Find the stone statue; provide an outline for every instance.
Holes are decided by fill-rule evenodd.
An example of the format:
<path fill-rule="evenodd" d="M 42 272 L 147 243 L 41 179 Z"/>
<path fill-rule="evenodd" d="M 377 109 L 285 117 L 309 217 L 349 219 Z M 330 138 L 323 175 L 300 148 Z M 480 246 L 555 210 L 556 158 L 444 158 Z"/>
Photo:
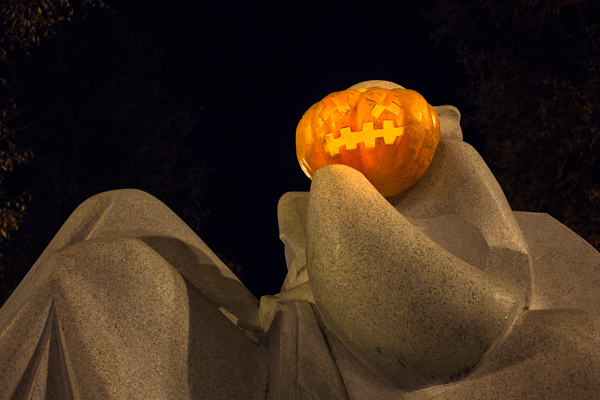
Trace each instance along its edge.
<path fill-rule="evenodd" d="M 199 238 L 171 210 L 150 195 L 134 189 L 102 193 L 87 200 L 71 216 L 0 311 L 0 399 L 408 399 L 591 399 L 600 398 L 600 255 L 588 243 L 547 214 L 513 212 L 489 169 L 476 151 L 462 140 L 459 111 L 451 106 L 435 107 L 441 127 L 440 140 L 428 170 L 412 188 L 385 199 L 358 170 L 342 165 L 328 165 L 315 171 L 310 192 L 293 192 L 283 195 L 277 208 L 281 238 L 284 243 L 288 272 L 281 293 L 256 299 Z M 399 87 L 388 81 L 367 81 L 354 87 Z"/>

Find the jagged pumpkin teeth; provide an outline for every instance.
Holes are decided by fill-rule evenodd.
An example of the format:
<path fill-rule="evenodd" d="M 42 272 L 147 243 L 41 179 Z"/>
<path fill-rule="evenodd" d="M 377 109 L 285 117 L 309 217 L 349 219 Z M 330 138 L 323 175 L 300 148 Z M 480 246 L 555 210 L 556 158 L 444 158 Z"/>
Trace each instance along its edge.
<path fill-rule="evenodd" d="M 406 89 L 397 89 L 389 90 L 375 87 L 369 89 L 347 90 L 330 94 L 307 111 L 298 125 L 296 133 L 296 145 L 298 161 L 309 179 L 318 168 L 331 164 L 342 164 L 350 166 L 362 172 L 373 185 L 385 196 L 392 196 L 405 190 L 417 182 L 429 166 L 439 139 L 439 122 L 437 114 L 421 95 L 414 91 Z"/>

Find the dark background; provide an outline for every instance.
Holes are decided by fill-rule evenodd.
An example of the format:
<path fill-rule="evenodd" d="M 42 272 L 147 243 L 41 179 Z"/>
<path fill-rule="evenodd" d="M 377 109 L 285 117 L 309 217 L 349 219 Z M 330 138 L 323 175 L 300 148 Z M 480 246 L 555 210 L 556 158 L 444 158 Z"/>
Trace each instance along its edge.
<path fill-rule="evenodd" d="M 390 2 L 379 6 L 374 2 L 365 9 L 336 2 L 313 4 L 302 2 L 280 2 L 264 5 L 259 2 L 177 2 L 177 6 L 138 1 L 116 9 L 133 17 L 128 23 L 164 44 L 165 50 L 166 78 L 177 90 L 196 97 L 203 102 L 200 130 L 194 144 L 198 152 L 214 170 L 207 176 L 206 203 L 211 211 L 205 221 L 206 241 L 218 249 L 227 251 L 243 268 L 243 281 L 256 296 L 278 293 L 286 273 L 283 244 L 279 241 L 276 210 L 279 198 L 288 191 L 308 191 L 311 183 L 299 167 L 295 152 L 295 129 L 303 113 L 313 104 L 332 92 L 345 89 L 358 82 L 374 79 L 389 80 L 419 92 L 433 105 L 450 104 L 461 106 L 457 93 L 459 72 L 450 49 L 437 49 L 430 38 L 431 30 L 421 13 L 429 2 Z"/>
<path fill-rule="evenodd" d="M 66 19 L 52 22 L 49 33 L 26 46 L 29 26 L 21 20 L 11 32 L 4 18 L 0 57 L 0 151 L 30 159 L 12 171 L 0 169 L 0 233 L 9 232 L 9 237 L 0 236 L 0 299 L 4 302 L 73 210 L 89 197 L 102 191 L 134 187 L 150 192 L 171 207 L 241 279 L 256 297 L 278 293 L 286 274 L 283 243 L 278 239 L 277 202 L 288 191 L 308 191 L 311 183 L 299 167 L 295 152 L 295 128 L 306 109 L 329 94 L 367 80 L 389 80 L 420 93 L 433 105 L 452 104 L 461 110 L 464 139 L 478 150 L 498 180 L 514 210 L 548 212 L 600 249 L 600 194 L 600 69 L 600 5 L 584 0 L 560 0 L 545 3 L 534 0 L 432 0 L 416 2 L 376 1 L 360 4 L 343 2 L 221 1 L 105 1 L 110 9 L 89 6 L 98 0 L 72 0 L 73 11 L 56 9 Z M 50 19 L 46 5 L 59 4 L 58 0 L 8 0 L 0 4 L 2 15 L 13 15 L 2 4 L 28 5 L 28 18 L 43 18 L 38 33 Z"/>
<path fill-rule="evenodd" d="M 225 247 L 243 267 L 245 284 L 256 296 L 278 293 L 286 273 L 283 246 L 278 237 L 276 208 L 279 198 L 288 191 L 308 191 L 311 183 L 299 167 L 295 152 L 295 129 L 303 113 L 313 104 L 332 92 L 345 89 L 358 82 L 374 79 L 389 80 L 419 92 L 433 105 L 458 104 L 457 93 L 458 71 L 449 51 L 437 50 L 429 38 L 430 32 L 420 9 L 427 4 L 415 2 L 410 7 L 399 2 L 390 2 L 384 7 L 367 11 L 330 2 L 311 7 L 303 2 L 279 2 L 272 6 L 262 7 L 252 2 L 240 5 L 205 7 L 196 2 L 168 12 L 165 17 L 151 11 L 143 24 L 165 40 L 172 62 L 169 69 L 178 88 L 196 92 L 207 101 L 203 117 L 203 134 L 197 142 L 198 149 L 206 154 L 208 164 L 215 168 L 206 188 L 210 213 L 206 222 L 211 241 Z"/>

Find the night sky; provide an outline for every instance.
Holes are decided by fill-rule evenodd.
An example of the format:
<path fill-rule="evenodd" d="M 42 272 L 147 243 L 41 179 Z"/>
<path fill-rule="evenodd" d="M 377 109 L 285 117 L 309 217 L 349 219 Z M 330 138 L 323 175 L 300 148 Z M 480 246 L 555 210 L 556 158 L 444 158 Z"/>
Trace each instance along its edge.
<path fill-rule="evenodd" d="M 211 211 L 205 222 L 207 237 L 202 238 L 216 251 L 225 251 L 243 267 L 243 281 L 255 296 L 278 293 L 286 273 L 283 243 L 279 240 L 276 209 L 279 198 L 288 191 L 308 191 L 311 183 L 299 167 L 295 152 L 295 128 L 304 112 L 313 104 L 332 92 L 345 89 L 361 81 L 377 79 L 388 80 L 419 92 L 433 105 L 452 104 L 461 109 L 464 102 L 458 97 L 457 90 L 461 77 L 451 49 L 435 46 L 429 37 L 433 28 L 425 21 L 422 10 L 430 6 L 431 1 L 417 2 L 407 6 L 398 1 L 366 3 L 361 7 L 338 2 L 273 2 L 131 1 L 121 7 L 107 2 L 116 10 L 126 14 L 131 27 L 146 34 L 165 48 L 165 81 L 172 85 L 178 94 L 192 96 L 203 106 L 196 145 L 198 154 L 212 170 L 205 185 L 205 202 Z M 464 140 L 469 141 L 468 131 Z"/>

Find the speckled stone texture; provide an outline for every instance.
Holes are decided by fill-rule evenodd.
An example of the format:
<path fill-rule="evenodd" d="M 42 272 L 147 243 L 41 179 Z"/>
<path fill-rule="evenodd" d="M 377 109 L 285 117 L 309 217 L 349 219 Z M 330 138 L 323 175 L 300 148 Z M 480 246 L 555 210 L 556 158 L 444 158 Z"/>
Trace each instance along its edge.
<path fill-rule="evenodd" d="M 380 80 L 368 80 L 370 81 L 365 81 L 356 84 L 348 88 L 347 90 L 357 90 L 361 88 L 365 88 L 378 87 L 389 90 L 398 88 L 399 89 L 403 89 L 405 88 L 395 83 L 390 81 Z"/>
<path fill-rule="evenodd" d="M 276 316 L 273 322 L 273 328 L 269 332 L 270 372 L 268 400 L 293 399 L 348 399 L 347 393 L 326 341 L 319 328 L 311 303 L 304 301 L 297 301 L 286 304 Z"/>
<path fill-rule="evenodd" d="M 278 222 L 280 234 L 280 238 L 285 246 L 285 255 L 288 272 L 281 291 L 284 291 L 308 281 L 308 275 L 306 267 L 306 222 L 308 203 L 308 192 L 288 192 L 281 197 L 278 203 Z"/>
<path fill-rule="evenodd" d="M 600 398 L 600 340 L 600 318 L 583 310 L 566 309 L 524 311 L 515 322 L 510 333 L 494 351 L 490 352 L 473 373 L 461 381 L 452 384 L 429 388 L 421 391 L 408 394 L 404 397 L 411 400 L 438 399 L 451 400 L 474 399 L 596 399 Z"/>
<path fill-rule="evenodd" d="M 474 313 L 472 300 L 458 294 L 474 293 L 468 284 L 439 283 L 421 299 L 422 291 L 407 302 L 407 292 L 426 285 L 428 276 L 421 276 L 441 249 L 434 250 L 435 244 L 415 226 L 410 229 L 394 207 L 377 193 L 359 172 L 343 166 L 331 166 L 320 169 L 314 178 L 308 209 L 308 270 L 319 318 L 350 399 L 528 399 L 535 398 L 578 399 L 597 398 L 600 394 L 600 333 L 599 304 L 600 254 L 573 232 L 546 214 L 510 212 L 516 225 L 510 225 L 528 245 L 527 251 L 531 254 L 534 289 L 529 291 L 529 311 L 518 299 L 505 324 L 474 365 L 451 377 L 452 382 L 433 378 L 421 388 L 408 389 L 401 379 L 387 376 L 391 363 L 385 364 L 385 356 L 392 352 L 395 357 L 407 342 L 405 336 L 397 349 L 392 346 L 404 329 L 434 321 L 430 326 L 422 326 L 411 332 L 410 337 L 435 347 L 438 356 L 451 341 L 452 329 L 464 342 L 450 347 L 469 347 L 468 332 L 474 333 L 467 323 L 486 325 L 477 315 L 464 316 L 462 312 Z M 406 307 L 421 307 L 418 321 L 407 321 Z M 501 287 L 505 282 L 473 266 L 471 267 L 487 276 L 485 288 L 494 280 Z M 413 276 L 405 275 L 407 261 L 414 263 Z M 444 294 L 444 287 L 454 296 L 452 301 L 440 300 Z M 412 286 L 408 282 L 416 277 L 420 284 Z M 484 309 L 483 313 L 487 319 L 494 313 Z M 456 265 L 446 261 L 445 267 L 455 269 Z M 455 360 L 465 355 L 456 353 L 451 355 Z M 420 256 L 410 257 L 410 248 Z M 383 359 L 378 364 L 368 357 Z M 438 327 L 439 333 L 427 336 Z M 410 346 L 411 350 L 419 349 L 418 344 Z"/>
<path fill-rule="evenodd" d="M 88 199 L 72 215 L 0 311 L 0 399 L 323 399 L 378 400 L 599 399 L 600 391 L 600 254 L 581 238 L 547 214 L 512 212 L 494 177 L 474 149 L 462 141 L 459 111 L 451 106 L 437 106 L 441 130 L 440 141 L 429 170 L 412 189 L 385 200 L 358 171 L 338 164 L 318 169 L 309 192 L 290 192 L 281 197 L 277 212 L 289 272 L 280 293 L 257 300 L 199 238 L 161 202 L 139 190 L 122 190 L 104 193 Z M 402 87 L 390 81 L 367 81 L 353 87 Z"/>
<path fill-rule="evenodd" d="M 295 299 L 309 299 L 312 290 L 316 314 L 350 399 L 526 399 L 541 398 L 564 399 L 600 399 L 600 328 L 600 254 L 581 238 L 548 215 L 512 211 L 495 179 L 481 158 L 472 147 L 462 141 L 459 112 L 453 106 L 437 106 L 436 111 L 440 117 L 441 144 L 426 175 L 409 191 L 387 200 L 392 207 L 387 207 L 380 197 L 362 195 L 370 185 L 366 180 L 354 186 L 347 181 L 347 175 L 324 170 L 316 176 L 310 193 L 293 192 L 283 196 L 279 205 L 280 236 L 285 243 L 289 273 L 286 282 L 294 282 L 299 274 L 293 265 L 305 266 L 306 246 L 321 247 L 322 260 L 316 263 L 313 251 L 308 252 L 309 281 L 284 286 L 281 294 L 262 299 L 269 305 L 289 304 Z M 381 243 L 398 232 L 392 228 L 387 236 L 380 231 L 398 219 L 397 212 L 424 236 L 410 245 L 422 249 L 422 242 L 434 243 L 504 287 L 511 287 L 519 293 L 525 293 L 525 302 L 518 299 L 501 331 L 473 368 L 453 377 L 451 383 L 435 382 L 420 389 L 408 391 L 376 367 L 365 353 L 365 337 L 376 334 L 376 327 L 394 325 L 389 320 L 399 314 L 392 306 L 405 299 L 403 295 L 388 295 L 372 282 L 389 287 L 394 285 L 376 275 L 383 273 L 394 279 L 388 264 L 382 267 L 373 262 L 379 252 L 386 252 Z M 347 273 L 325 277 L 333 284 L 320 285 L 317 281 L 326 273 L 310 266 L 319 263 L 327 270 L 341 270 Z M 373 221 L 359 216 L 365 209 L 377 214 Z M 308 206 L 307 199 L 319 197 L 319 207 Z M 300 237 L 306 226 L 305 213 L 309 215 L 306 242 Z M 347 329 L 358 338 L 358 346 L 349 337 Z M 393 308 L 381 313 L 381 302 Z M 366 82 L 353 88 L 374 86 L 373 82 Z M 387 258 L 397 259 L 392 250 L 388 251 Z M 389 336 L 397 335 L 398 331 L 391 327 Z M 442 315 L 439 325 L 449 324 Z M 414 333 L 425 338 L 429 331 Z M 452 290 L 461 291 L 466 287 L 457 285 Z M 401 319 L 396 323 L 402 327 L 407 323 Z M 343 257 L 343 252 L 352 252 L 353 256 Z M 345 287 L 342 296 L 338 291 L 339 287 Z M 332 316 L 327 310 L 337 307 Z M 388 88 L 400 87 L 388 82 Z M 454 312 L 462 308 L 454 303 Z M 311 228 L 312 223 L 322 229 Z"/>
<path fill-rule="evenodd" d="M 258 302 L 192 231 L 162 203 L 146 193 L 135 190 L 121 190 L 97 195 L 82 204 L 65 224 L 0 312 L 0 399 L 76 398 L 89 399 L 158 398 L 181 399 L 204 398 L 264 398 L 267 369 L 267 350 L 257 343 L 254 331 L 259 329 Z"/>
<path fill-rule="evenodd" d="M 509 284 L 524 290 L 531 296 L 531 268 L 528 246 L 500 187 L 486 164 L 471 146 L 461 141 L 452 139 L 441 139 L 429 169 L 418 183 L 403 193 L 389 200 L 401 214 L 438 244 L 469 263 Z"/>
<path fill-rule="evenodd" d="M 585 310 L 600 314 L 600 255 L 590 244 L 548 214 L 516 212 L 515 216 L 531 250 L 534 280 L 533 295 L 529 305 L 530 309 L 552 309 L 569 308 Z"/>
<path fill-rule="evenodd" d="M 439 246 L 418 230 L 390 205 L 357 170 L 343 165 L 331 165 L 320 169 L 314 174 L 308 209 L 307 233 L 308 243 L 307 253 L 309 277 L 318 309 L 326 325 L 332 329 L 353 354 L 373 372 L 403 389 L 414 390 L 435 382 L 448 381 L 467 372 L 475 366 L 499 335 L 504 325 L 510 322 L 511 310 L 522 302 L 518 290 L 461 260 Z"/>

